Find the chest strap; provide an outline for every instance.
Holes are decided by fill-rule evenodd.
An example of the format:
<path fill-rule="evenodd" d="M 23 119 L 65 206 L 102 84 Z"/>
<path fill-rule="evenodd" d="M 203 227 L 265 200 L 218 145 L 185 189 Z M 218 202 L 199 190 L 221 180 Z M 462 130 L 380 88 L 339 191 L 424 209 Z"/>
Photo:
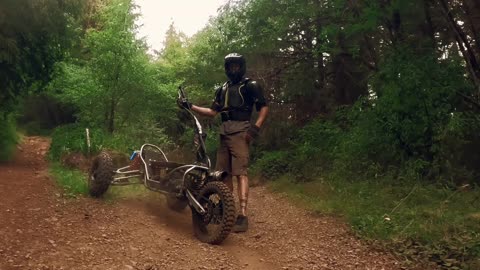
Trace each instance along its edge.
<path fill-rule="evenodd" d="M 221 112 L 221 116 L 222 122 L 229 121 L 250 121 L 251 115 L 251 111 L 246 111 L 235 110 L 231 111 L 225 111 Z"/>

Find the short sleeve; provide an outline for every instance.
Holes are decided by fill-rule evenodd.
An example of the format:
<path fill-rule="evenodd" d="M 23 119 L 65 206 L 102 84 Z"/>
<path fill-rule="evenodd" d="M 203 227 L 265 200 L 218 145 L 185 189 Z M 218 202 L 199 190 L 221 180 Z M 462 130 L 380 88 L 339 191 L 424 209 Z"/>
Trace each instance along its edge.
<path fill-rule="evenodd" d="M 210 108 L 215 111 L 218 112 L 220 112 L 222 108 L 221 101 L 221 92 L 222 88 L 220 87 L 221 88 L 217 88 L 214 99 Z"/>
<path fill-rule="evenodd" d="M 262 87 L 255 81 L 249 81 L 248 83 L 248 87 L 249 91 L 252 95 L 254 103 L 256 107 L 256 110 L 259 111 L 262 107 L 267 106 L 267 101 L 264 95 Z"/>

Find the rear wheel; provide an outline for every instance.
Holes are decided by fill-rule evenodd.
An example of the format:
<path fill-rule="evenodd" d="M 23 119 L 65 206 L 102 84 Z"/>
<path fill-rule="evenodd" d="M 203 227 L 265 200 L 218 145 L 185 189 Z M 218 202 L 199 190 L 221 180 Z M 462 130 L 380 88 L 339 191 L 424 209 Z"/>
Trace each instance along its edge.
<path fill-rule="evenodd" d="M 88 186 L 89 194 L 94 197 L 99 197 L 103 195 L 107 191 L 109 186 L 113 179 L 114 171 L 112 159 L 110 155 L 105 152 L 101 152 L 93 161 L 92 165 L 90 169 L 88 180 Z"/>
<path fill-rule="evenodd" d="M 194 233 L 195 235 L 200 241 L 211 244 L 219 244 L 225 240 L 231 231 L 235 221 L 235 206 L 233 196 L 229 189 L 224 183 L 215 181 L 206 184 L 200 191 L 196 198 L 206 211 L 206 213 L 202 215 L 192 208 L 192 218 Z"/>

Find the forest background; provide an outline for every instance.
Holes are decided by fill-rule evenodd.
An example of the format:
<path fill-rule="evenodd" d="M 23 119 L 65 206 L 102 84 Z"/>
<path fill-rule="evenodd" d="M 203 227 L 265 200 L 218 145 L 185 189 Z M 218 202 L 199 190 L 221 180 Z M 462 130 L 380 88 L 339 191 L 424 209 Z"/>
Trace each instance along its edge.
<path fill-rule="evenodd" d="M 269 100 L 270 112 L 269 118 L 253 147 L 251 174 L 267 182 L 273 190 L 286 193 L 295 201 L 319 213 L 342 216 L 359 236 L 390 249 L 408 263 L 426 259 L 445 269 L 479 268 L 480 246 L 480 193 L 478 189 L 480 176 L 480 0 L 474 0 L 232 0 L 227 2 L 205 28 L 190 38 L 170 25 L 162 50 L 150 55 L 144 41 L 136 37 L 138 10 L 130 0 L 0 0 L 0 159 L 7 162 L 12 156 L 20 134 L 52 136 L 50 156 L 53 165 L 70 153 L 94 154 L 102 149 L 111 149 L 128 154 L 145 142 L 157 144 L 171 152 L 183 153 L 183 158 L 189 158 L 192 134 L 188 120 L 175 105 L 177 87 L 184 84 L 194 104 L 210 106 L 215 88 L 225 81 L 222 58 L 229 52 L 239 52 L 247 58 L 247 75 L 260 82 Z M 216 130 L 218 119 L 201 119 L 209 133 L 207 144 L 210 154 L 214 158 L 218 140 Z M 85 127 L 90 129 L 93 146 L 89 150 L 85 143 Z"/>

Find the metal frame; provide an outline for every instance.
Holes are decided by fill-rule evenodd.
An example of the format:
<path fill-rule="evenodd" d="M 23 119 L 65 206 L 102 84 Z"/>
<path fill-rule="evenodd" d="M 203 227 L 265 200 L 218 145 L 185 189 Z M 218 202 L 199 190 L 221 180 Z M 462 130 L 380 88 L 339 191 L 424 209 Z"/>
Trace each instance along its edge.
<path fill-rule="evenodd" d="M 133 170 L 125 171 L 123 170 L 129 169 L 131 165 L 129 165 L 118 169 L 114 171 L 115 175 L 112 182 L 111 181 L 111 185 L 127 185 L 136 184 L 140 184 L 143 183 L 139 181 L 137 182 L 122 182 L 121 180 L 140 177 L 142 176 L 140 170 Z"/>
<path fill-rule="evenodd" d="M 143 144 L 138 154 L 143 164 L 144 172 L 140 169 L 131 169 L 131 165 L 120 168 L 114 171 L 115 175 L 111 185 L 122 185 L 143 184 L 148 189 L 158 192 L 169 194 L 172 193 L 153 187 L 147 183 L 153 183 L 162 184 L 162 182 L 155 180 L 153 180 L 150 174 L 147 162 L 143 156 L 144 151 L 146 147 L 151 147 L 159 151 L 163 156 L 165 162 L 169 163 L 166 155 L 158 146 L 151 144 Z M 211 161 L 207 154 L 204 139 L 203 129 L 198 119 L 191 110 L 191 108 L 184 108 L 192 118 L 194 122 L 195 133 L 198 134 L 199 146 L 197 150 L 197 162 L 205 164 L 206 166 L 194 164 L 185 164 L 171 169 L 166 176 L 167 179 L 174 173 L 182 170 L 186 170 L 183 174 L 182 183 L 185 185 L 186 178 L 192 171 L 197 170 L 205 171 L 207 178 L 211 171 Z M 196 200 L 194 195 L 184 186 L 183 188 L 184 196 L 187 198 L 191 206 L 196 209 L 197 212 L 203 215 L 207 212 L 197 200 Z M 179 89 L 179 98 L 187 102 L 187 100 L 185 93 L 181 87 Z M 142 177 L 144 178 L 136 182 L 126 181 L 122 181 L 128 179 Z"/>

